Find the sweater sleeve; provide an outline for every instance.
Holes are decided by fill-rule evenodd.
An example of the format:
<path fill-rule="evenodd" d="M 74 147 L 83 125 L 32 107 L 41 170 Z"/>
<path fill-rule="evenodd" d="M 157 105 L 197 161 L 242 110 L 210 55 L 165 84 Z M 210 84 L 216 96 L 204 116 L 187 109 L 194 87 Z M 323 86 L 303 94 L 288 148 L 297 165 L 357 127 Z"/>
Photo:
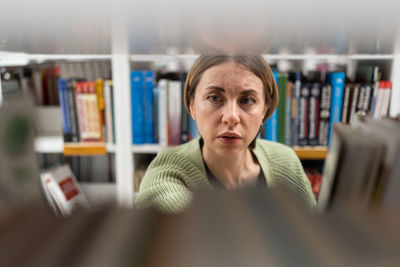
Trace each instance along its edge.
<path fill-rule="evenodd" d="M 185 184 L 188 175 L 184 167 L 178 166 L 188 162 L 182 162 L 178 154 L 171 152 L 165 152 L 160 154 L 152 161 L 147 170 L 139 188 L 139 193 L 135 201 L 135 203 L 138 208 L 154 207 L 164 212 L 171 213 L 176 213 L 181 211 L 188 206 L 192 198 L 192 194 Z"/>

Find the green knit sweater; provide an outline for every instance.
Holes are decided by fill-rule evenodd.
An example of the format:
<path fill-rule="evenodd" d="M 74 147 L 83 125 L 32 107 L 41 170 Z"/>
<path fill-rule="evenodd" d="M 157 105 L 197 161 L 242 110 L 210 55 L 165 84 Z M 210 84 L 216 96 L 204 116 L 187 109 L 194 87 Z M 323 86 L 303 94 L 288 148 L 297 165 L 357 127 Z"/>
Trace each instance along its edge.
<path fill-rule="evenodd" d="M 140 208 L 153 206 L 165 212 L 172 213 L 180 212 L 190 203 L 192 196 L 192 191 L 200 187 L 214 189 L 207 177 L 200 146 L 200 139 L 197 138 L 187 143 L 173 148 L 169 148 L 159 153 L 149 166 L 143 179 L 140 186 L 139 193 L 135 201 L 136 205 Z M 256 147 L 253 151 L 258 161 L 265 176 L 268 187 L 274 186 L 276 184 L 282 184 L 286 186 L 312 206 L 315 206 L 315 199 L 313 195 L 309 181 L 304 172 L 300 161 L 292 149 L 282 144 L 271 142 L 265 140 L 257 139 Z"/>

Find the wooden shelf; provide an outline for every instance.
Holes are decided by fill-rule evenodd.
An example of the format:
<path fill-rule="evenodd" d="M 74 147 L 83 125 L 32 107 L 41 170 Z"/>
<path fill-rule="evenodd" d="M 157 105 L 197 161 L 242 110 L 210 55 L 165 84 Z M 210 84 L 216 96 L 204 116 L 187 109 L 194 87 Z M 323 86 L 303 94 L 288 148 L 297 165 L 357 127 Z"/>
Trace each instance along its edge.
<path fill-rule="evenodd" d="M 293 147 L 293 149 L 297 155 L 301 160 L 324 160 L 326 157 L 328 148 L 323 146 L 319 146 L 317 147 Z"/>
<path fill-rule="evenodd" d="M 99 143 L 81 142 L 83 143 L 64 143 L 63 153 L 67 156 L 71 156 L 90 155 L 104 155 L 108 153 L 106 152 L 115 152 L 115 148 L 113 144 Z"/>

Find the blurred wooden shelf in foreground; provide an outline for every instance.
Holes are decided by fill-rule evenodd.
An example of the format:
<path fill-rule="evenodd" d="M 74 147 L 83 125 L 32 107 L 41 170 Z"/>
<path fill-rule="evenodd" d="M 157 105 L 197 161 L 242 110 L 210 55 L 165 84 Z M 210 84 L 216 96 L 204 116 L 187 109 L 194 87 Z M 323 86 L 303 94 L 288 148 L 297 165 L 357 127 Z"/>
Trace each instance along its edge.
<path fill-rule="evenodd" d="M 324 146 L 318 146 L 316 147 L 293 147 L 293 149 L 297 155 L 301 160 L 324 160 L 326 157 L 328 148 Z"/>

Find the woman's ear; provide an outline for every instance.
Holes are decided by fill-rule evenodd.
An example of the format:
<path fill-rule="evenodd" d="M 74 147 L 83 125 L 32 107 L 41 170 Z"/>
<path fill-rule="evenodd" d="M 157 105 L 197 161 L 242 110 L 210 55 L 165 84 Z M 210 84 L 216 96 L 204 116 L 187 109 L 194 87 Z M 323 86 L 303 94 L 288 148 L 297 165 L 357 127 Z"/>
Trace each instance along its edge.
<path fill-rule="evenodd" d="M 190 114 L 193 120 L 196 120 L 195 115 L 195 110 L 194 101 L 192 100 L 191 99 L 189 104 Z"/>

